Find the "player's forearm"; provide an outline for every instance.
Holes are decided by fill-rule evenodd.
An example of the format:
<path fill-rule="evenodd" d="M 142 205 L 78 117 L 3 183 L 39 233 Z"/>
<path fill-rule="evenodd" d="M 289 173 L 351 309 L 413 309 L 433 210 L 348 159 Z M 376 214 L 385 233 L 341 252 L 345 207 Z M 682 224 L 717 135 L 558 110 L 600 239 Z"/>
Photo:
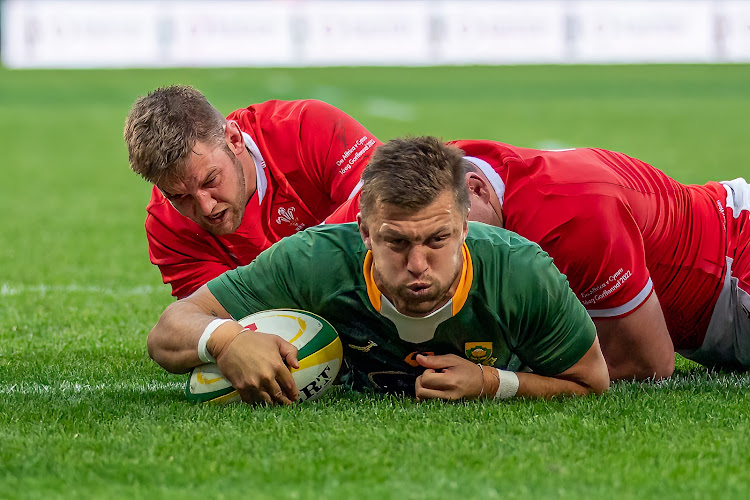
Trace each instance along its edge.
<path fill-rule="evenodd" d="M 207 325 L 217 317 L 192 303 L 181 300 L 170 305 L 165 311 L 149 334 L 147 344 L 150 357 L 158 364 L 171 373 L 184 373 L 203 363 L 198 354 L 198 342 Z"/>
<path fill-rule="evenodd" d="M 585 395 L 590 393 L 601 394 L 609 388 L 610 381 L 606 363 L 600 349 L 598 338 L 594 338 L 594 341 L 585 354 L 572 366 L 558 375 L 550 377 L 529 373 L 518 373 L 519 385 L 517 396 L 540 397 L 551 397 L 559 395 Z"/>
<path fill-rule="evenodd" d="M 560 378 L 548 377 L 530 373 L 517 373 L 519 384 L 517 395 L 515 396 L 522 397 L 548 398 L 560 395 L 572 395 L 583 396 L 591 393 L 600 394 L 606 391 L 609 386 L 609 380 L 602 377 L 592 377 L 591 380 L 581 381 L 574 381 Z"/>

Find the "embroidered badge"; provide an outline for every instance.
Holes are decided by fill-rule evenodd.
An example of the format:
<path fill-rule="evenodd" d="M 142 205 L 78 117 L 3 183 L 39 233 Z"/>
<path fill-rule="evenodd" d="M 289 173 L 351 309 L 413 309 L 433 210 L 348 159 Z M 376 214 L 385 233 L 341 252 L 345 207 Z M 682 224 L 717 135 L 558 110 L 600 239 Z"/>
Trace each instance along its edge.
<path fill-rule="evenodd" d="M 277 224 L 287 223 L 292 226 L 298 231 L 305 229 L 305 224 L 301 223 L 294 214 L 295 210 L 295 207 L 291 207 L 287 208 L 283 207 L 278 207 L 278 216 L 276 220 Z"/>
<path fill-rule="evenodd" d="M 467 359 L 473 362 L 488 366 L 492 366 L 497 360 L 497 358 L 492 356 L 493 352 L 492 342 L 465 342 L 465 354 Z"/>

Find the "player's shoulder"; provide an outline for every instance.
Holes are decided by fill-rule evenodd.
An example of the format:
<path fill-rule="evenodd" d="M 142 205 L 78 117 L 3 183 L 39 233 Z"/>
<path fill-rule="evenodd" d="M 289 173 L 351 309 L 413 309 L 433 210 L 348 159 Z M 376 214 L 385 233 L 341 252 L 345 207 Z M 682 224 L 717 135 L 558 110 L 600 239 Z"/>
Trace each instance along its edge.
<path fill-rule="evenodd" d="M 490 287 L 500 287 L 504 290 L 538 290 L 540 282 L 553 287 L 561 286 L 564 279 L 553 263 L 549 254 L 536 243 L 512 231 L 479 223 L 470 223 L 469 235 L 466 241 L 472 261 L 475 276 L 478 282 Z M 522 297 L 527 292 L 521 292 Z"/>
<path fill-rule="evenodd" d="M 319 111 L 329 111 L 338 109 L 332 105 L 320 100 L 314 99 L 280 100 L 275 99 L 252 104 L 244 108 L 237 109 L 228 116 L 229 119 L 235 119 L 238 117 L 249 113 L 256 116 L 256 118 L 264 118 L 275 119 Z"/>
<path fill-rule="evenodd" d="M 524 237 L 510 230 L 476 221 L 469 221 L 468 226 L 467 243 L 511 247 L 533 243 Z"/>
<path fill-rule="evenodd" d="M 470 253 L 481 260 L 491 260 L 513 258 L 517 258 L 524 254 L 533 255 L 545 253 L 538 244 L 515 232 L 502 228 L 478 222 L 469 222 L 469 229 L 466 241 Z"/>
<path fill-rule="evenodd" d="M 294 247 L 295 251 L 301 247 L 309 248 L 314 253 L 336 252 L 341 251 L 346 252 L 349 256 L 366 251 L 358 227 L 357 223 L 326 224 L 322 224 L 311 227 L 287 237 L 282 240 L 290 249 Z"/>

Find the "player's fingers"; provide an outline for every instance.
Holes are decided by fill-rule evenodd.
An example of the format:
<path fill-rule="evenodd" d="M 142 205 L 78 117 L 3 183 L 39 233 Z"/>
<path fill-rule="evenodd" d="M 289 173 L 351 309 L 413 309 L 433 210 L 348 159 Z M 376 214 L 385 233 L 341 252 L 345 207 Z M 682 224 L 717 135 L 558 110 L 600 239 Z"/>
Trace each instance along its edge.
<path fill-rule="evenodd" d="M 431 399 L 452 400 L 459 399 L 451 393 L 440 390 L 433 389 L 422 387 L 417 389 L 416 396 L 419 401 Z"/>
<path fill-rule="evenodd" d="M 297 398 L 296 387 L 294 381 L 287 367 L 279 360 L 272 373 L 266 378 L 262 379 L 261 386 L 264 391 L 269 394 L 274 404 L 275 403 L 288 404 Z M 292 384 L 290 389 L 288 384 Z"/>
<path fill-rule="evenodd" d="M 243 402 L 251 405 L 266 404 L 271 404 L 271 399 L 269 395 L 264 391 L 257 388 L 247 388 L 243 389 L 237 389 Z"/>
<path fill-rule="evenodd" d="M 436 372 L 433 370 L 425 370 L 421 383 L 423 388 L 444 391 L 451 391 L 456 389 L 456 379 L 453 374 L 444 372 Z"/>
<path fill-rule="evenodd" d="M 284 360 L 288 366 L 295 368 L 299 368 L 297 356 L 298 351 L 296 347 L 290 343 L 277 336 L 279 345 L 279 352 L 281 356 Z"/>
<path fill-rule="evenodd" d="M 282 364 L 276 371 L 274 383 L 283 393 L 285 397 L 292 401 L 296 401 L 298 397 L 298 389 L 291 373 L 287 366 Z"/>
<path fill-rule="evenodd" d="M 289 405 L 293 402 L 287 397 L 282 389 L 275 380 L 270 386 L 269 394 L 271 394 L 274 402 L 280 404 Z"/>
<path fill-rule="evenodd" d="M 452 354 L 446 355 L 435 355 L 427 356 L 420 354 L 418 354 L 415 359 L 422 367 L 429 368 L 436 370 L 444 369 L 455 365 L 457 356 Z"/>

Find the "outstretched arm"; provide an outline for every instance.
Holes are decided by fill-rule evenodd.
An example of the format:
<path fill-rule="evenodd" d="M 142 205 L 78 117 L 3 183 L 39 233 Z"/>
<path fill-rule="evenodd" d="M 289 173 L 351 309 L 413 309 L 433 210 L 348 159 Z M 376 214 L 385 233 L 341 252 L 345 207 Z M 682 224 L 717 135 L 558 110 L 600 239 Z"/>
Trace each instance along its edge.
<path fill-rule="evenodd" d="M 498 391 L 502 374 L 493 367 L 479 367 L 475 364 L 456 355 L 426 356 L 419 355 L 416 361 L 427 369 L 416 381 L 416 395 L 419 400 L 428 399 L 456 400 L 461 398 L 494 397 Z M 528 397 L 550 397 L 560 395 L 583 395 L 591 393 L 600 394 L 608 390 L 609 382 L 606 364 L 596 339 L 584 356 L 570 368 L 555 376 L 545 376 L 529 373 L 515 373 L 519 384 L 515 396 Z"/>
<path fill-rule="evenodd" d="M 244 330 L 240 324 L 234 321 L 227 321 L 216 328 L 207 343 L 208 352 L 216 358 L 220 370 L 247 403 L 278 403 L 287 404 L 297 399 L 297 390 L 287 364 L 297 368 L 296 348 L 278 336 Z M 207 326 L 217 318 L 230 318 L 230 316 L 205 285 L 195 293 L 168 306 L 150 333 L 147 341 L 149 354 L 160 366 L 173 373 L 183 373 L 203 363 L 198 354 L 198 343 Z"/>
<path fill-rule="evenodd" d="M 614 319 L 593 318 L 601 344 L 602 352 L 607 363 L 611 380 L 629 380 L 660 379 L 669 377 L 673 373 L 675 360 L 673 344 L 668 331 L 658 299 L 653 292 L 641 307 L 626 317 Z"/>

